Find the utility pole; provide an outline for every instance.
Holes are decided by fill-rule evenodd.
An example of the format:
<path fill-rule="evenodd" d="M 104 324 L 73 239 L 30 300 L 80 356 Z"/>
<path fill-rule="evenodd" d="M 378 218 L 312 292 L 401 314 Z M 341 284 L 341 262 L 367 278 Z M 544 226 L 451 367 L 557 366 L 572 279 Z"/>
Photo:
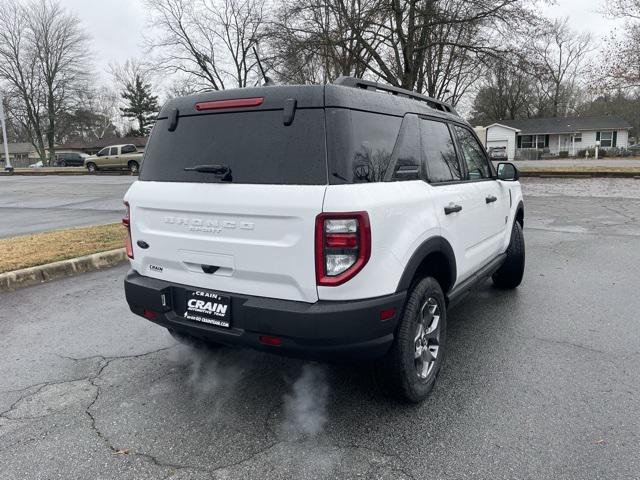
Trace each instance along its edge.
<path fill-rule="evenodd" d="M 5 165 L 4 170 L 8 172 L 12 172 L 13 168 L 10 161 L 9 154 L 7 138 L 5 120 L 3 101 L 2 95 L 0 93 L 0 122 L 2 130 L 4 148 L 4 152 L 6 161 Z"/>

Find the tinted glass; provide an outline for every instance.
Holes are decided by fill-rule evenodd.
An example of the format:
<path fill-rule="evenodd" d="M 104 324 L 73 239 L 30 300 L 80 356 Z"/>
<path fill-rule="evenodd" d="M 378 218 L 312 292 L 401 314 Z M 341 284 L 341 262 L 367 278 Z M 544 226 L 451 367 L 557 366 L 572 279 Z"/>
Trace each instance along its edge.
<path fill-rule="evenodd" d="M 451 181 L 458 181 L 462 179 L 462 170 L 456 154 L 454 143 L 448 127 L 445 123 L 436 121 L 426 120 L 421 120 L 421 144 L 423 156 L 423 161 L 425 164 L 426 180 L 431 183 L 435 183 Z"/>
<path fill-rule="evenodd" d="M 421 179 L 420 145 L 418 117 L 412 114 L 407 114 L 402 122 L 399 135 L 394 148 L 391 160 L 391 167 L 388 172 L 385 180 L 397 181 L 416 180 Z"/>
<path fill-rule="evenodd" d="M 107 147 L 108 148 L 104 148 L 97 153 L 97 156 L 104 156 L 109 155 L 109 148 Z"/>
<path fill-rule="evenodd" d="M 356 183 L 379 182 L 385 179 L 391 162 L 392 156 L 402 121 L 400 117 L 343 109 L 327 109 L 327 142 L 329 150 L 329 173 L 330 183 Z"/>
<path fill-rule="evenodd" d="M 298 109 L 290 126 L 283 125 L 283 110 L 271 111 L 224 113 L 180 117 L 175 132 L 168 131 L 168 119 L 162 119 L 157 121 L 145 152 L 144 161 L 140 176 L 141 180 L 173 182 L 218 182 L 218 178 L 214 174 L 183 170 L 198 165 L 225 165 L 231 168 L 232 183 L 269 184 L 327 184 L 324 124 L 324 113 L 322 109 Z"/>
<path fill-rule="evenodd" d="M 462 152 L 461 152 L 467 166 L 468 174 L 470 179 L 491 178 L 491 171 L 482 147 L 470 131 L 463 127 L 455 126 L 455 129 Z"/>
<path fill-rule="evenodd" d="M 114 155 L 118 155 L 118 149 L 117 147 L 112 147 L 110 150 L 110 154 L 108 154 L 112 156 Z"/>
<path fill-rule="evenodd" d="M 136 151 L 136 150 L 135 146 L 131 145 L 127 145 L 123 147 L 122 146 L 121 153 L 125 154 L 128 153 L 132 153 Z"/>

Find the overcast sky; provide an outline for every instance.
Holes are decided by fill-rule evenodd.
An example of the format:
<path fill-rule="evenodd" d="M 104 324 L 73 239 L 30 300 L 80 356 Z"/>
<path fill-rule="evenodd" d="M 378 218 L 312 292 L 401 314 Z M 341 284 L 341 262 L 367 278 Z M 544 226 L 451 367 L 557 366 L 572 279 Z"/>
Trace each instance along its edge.
<path fill-rule="evenodd" d="M 109 63 L 118 62 L 123 63 L 127 58 L 143 56 L 142 37 L 146 22 L 145 11 L 141 0 L 61 0 L 62 4 L 77 15 L 92 37 L 97 72 L 104 81 L 110 80 L 107 71 Z M 597 39 L 596 44 L 620 23 L 603 17 L 599 12 L 605 0 L 556 0 L 556 5 L 545 7 L 542 13 L 549 18 L 568 16 L 574 29 L 591 31 Z"/>

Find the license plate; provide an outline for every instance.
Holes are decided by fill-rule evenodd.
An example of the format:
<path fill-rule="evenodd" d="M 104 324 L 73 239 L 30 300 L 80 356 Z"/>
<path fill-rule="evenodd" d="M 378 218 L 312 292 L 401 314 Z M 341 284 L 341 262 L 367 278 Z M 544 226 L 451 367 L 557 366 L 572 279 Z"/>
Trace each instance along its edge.
<path fill-rule="evenodd" d="M 230 328 L 231 320 L 231 298 L 213 292 L 197 290 L 187 291 L 185 310 L 183 317 L 186 319 L 198 322 L 226 328 Z"/>

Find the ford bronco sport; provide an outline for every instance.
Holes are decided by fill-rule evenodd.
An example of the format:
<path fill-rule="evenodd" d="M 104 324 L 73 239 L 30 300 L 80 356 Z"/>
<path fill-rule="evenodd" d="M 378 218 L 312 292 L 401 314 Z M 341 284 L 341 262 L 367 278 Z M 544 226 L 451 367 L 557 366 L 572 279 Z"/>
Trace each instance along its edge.
<path fill-rule="evenodd" d="M 125 280 L 126 297 L 132 311 L 164 327 L 180 340 L 252 347 L 276 353 L 328 360 L 371 360 L 379 385 L 389 393 L 416 403 L 428 396 L 440 369 L 446 345 L 447 310 L 479 283 L 490 277 L 499 289 L 519 286 L 524 272 L 523 204 L 517 169 L 507 162 L 495 169 L 470 126 L 447 104 L 409 91 L 343 76 L 333 84 L 318 86 L 276 86 L 205 93 L 171 100 L 162 108 L 148 144 L 139 178 L 126 193 L 127 251 L 132 267 Z"/>

